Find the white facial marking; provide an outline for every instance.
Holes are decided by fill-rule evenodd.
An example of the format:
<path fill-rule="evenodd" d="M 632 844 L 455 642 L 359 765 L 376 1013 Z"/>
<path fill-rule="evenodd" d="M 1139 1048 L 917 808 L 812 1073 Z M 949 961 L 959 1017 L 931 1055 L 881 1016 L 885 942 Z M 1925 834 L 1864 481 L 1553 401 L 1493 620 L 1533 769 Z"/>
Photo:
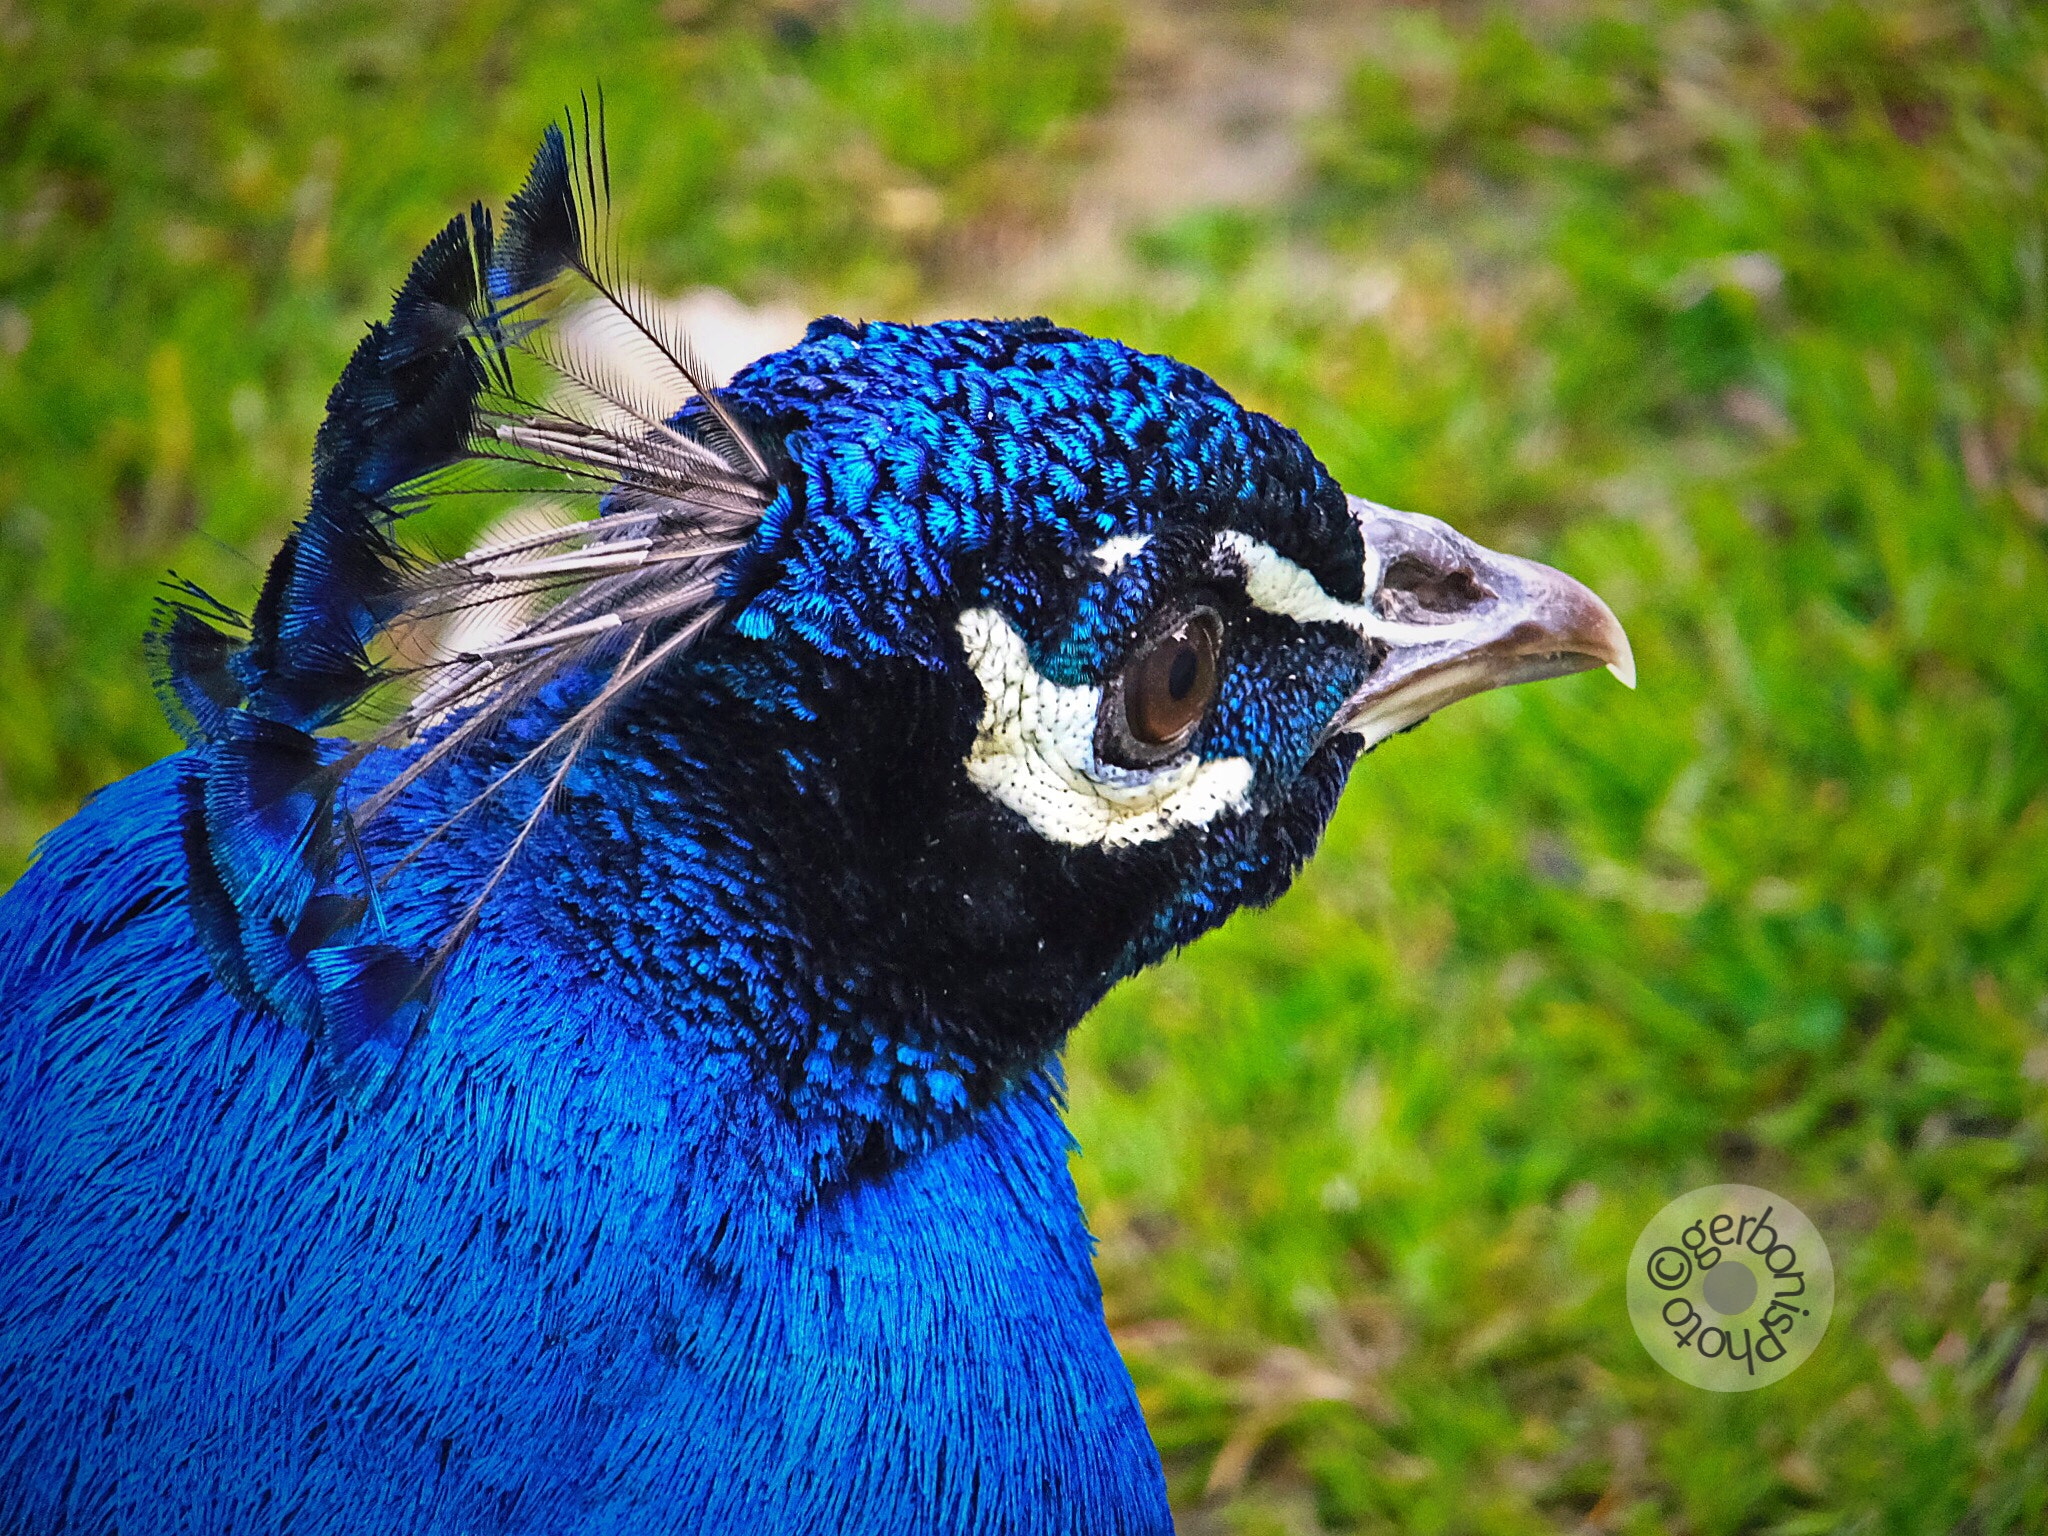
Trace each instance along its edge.
<path fill-rule="evenodd" d="M 1159 840 L 1181 827 L 1205 824 L 1225 810 L 1243 808 L 1251 786 L 1253 767 L 1243 757 L 1208 761 L 1187 756 L 1152 769 L 1132 770 L 1099 761 L 1093 747 L 1102 689 L 1064 686 L 1046 680 L 1033 666 L 1023 639 L 999 610 L 982 608 L 964 612 L 957 623 L 968 660 L 985 692 L 984 711 L 965 766 L 973 783 L 1024 819 L 1040 836 L 1071 846 L 1121 847 Z"/>
<path fill-rule="evenodd" d="M 984 712 L 965 766 L 972 781 L 1048 839 L 1072 846 L 1122 847 L 1162 839 L 1180 827 L 1205 824 L 1223 811 L 1245 806 L 1254 771 L 1243 757 L 1211 761 L 1185 757 L 1152 769 L 1130 770 L 1098 760 L 1093 747 L 1102 689 L 1057 685 L 1036 672 L 1023 639 L 998 609 L 982 608 L 963 612 L 958 625 L 966 655 L 985 692 Z M 1254 606 L 1300 623 L 1335 623 L 1394 647 L 1456 640 L 1474 626 L 1474 619 L 1422 625 L 1385 619 L 1368 605 L 1333 598 L 1308 571 L 1240 530 L 1216 533 L 1213 550 L 1242 568 L 1247 599 Z M 1150 544 L 1149 534 L 1112 536 L 1088 556 L 1105 575 L 1112 575 Z M 1377 556 L 1368 550 L 1369 590 L 1380 576 Z"/>
<path fill-rule="evenodd" d="M 1093 550 L 1089 557 L 1104 574 L 1113 574 L 1130 559 L 1143 551 L 1150 544 L 1150 535 L 1146 534 L 1114 536 Z"/>
<path fill-rule="evenodd" d="M 1436 624 L 1418 624 L 1384 619 L 1367 604 L 1345 602 L 1331 597 L 1308 571 L 1240 531 L 1224 530 L 1215 535 L 1216 552 L 1230 551 L 1244 568 L 1247 599 L 1256 607 L 1302 623 L 1323 622 L 1342 624 L 1369 638 L 1382 640 L 1392 646 L 1428 644 L 1458 639 L 1477 626 L 1476 618 Z"/>

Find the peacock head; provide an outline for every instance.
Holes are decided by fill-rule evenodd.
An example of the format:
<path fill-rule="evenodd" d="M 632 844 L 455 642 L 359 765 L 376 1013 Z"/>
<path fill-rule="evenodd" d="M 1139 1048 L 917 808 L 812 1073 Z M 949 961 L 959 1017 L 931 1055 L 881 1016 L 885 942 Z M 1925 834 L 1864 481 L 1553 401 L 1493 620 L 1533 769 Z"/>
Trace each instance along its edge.
<path fill-rule="evenodd" d="M 1182 363 L 1037 321 L 865 324 L 820 320 L 801 344 L 743 370 L 722 399 L 762 446 L 776 487 L 757 536 L 736 559 L 726 635 L 703 658 L 761 647 L 797 675 L 802 721 L 776 742 L 789 781 L 828 792 L 776 806 L 782 824 L 813 819 L 811 887 L 857 894 L 833 918 L 865 967 L 883 969 L 1015 1042 L 1064 1027 L 1109 984 L 1250 904 L 1277 897 L 1312 851 L 1358 753 L 1479 690 L 1603 666 L 1632 684 L 1633 664 L 1623 629 L 1593 592 L 1551 568 L 1482 548 L 1442 523 L 1347 496 L 1299 437 Z"/>
<path fill-rule="evenodd" d="M 480 208 L 444 229 L 336 385 L 316 451 L 313 508 L 275 561 L 243 645 L 222 634 L 194 593 L 159 632 L 169 699 L 202 754 L 192 803 L 195 901 L 222 968 L 350 1053 L 395 1061 L 419 1037 L 432 1000 L 551 810 L 661 856 L 705 892 L 762 891 L 786 961 L 996 1078 L 1039 1057 L 1111 983 L 1286 885 L 1313 849 L 1359 752 L 1473 692 L 1603 665 L 1632 684 L 1628 640 L 1602 601 L 1556 570 L 1481 548 L 1441 523 L 1346 495 L 1299 437 L 1183 364 L 1036 320 L 902 325 L 831 320 L 715 389 L 607 257 L 603 156 L 553 131 L 498 231 Z M 400 545 L 403 518 L 479 465 L 555 477 L 590 513 L 436 561 Z M 568 286 L 586 292 L 633 365 L 549 323 Z M 352 746 L 320 734 L 396 684 L 405 702 Z M 482 611 L 511 616 L 494 635 L 451 640 L 453 621 Z M 631 382 L 650 365 L 672 374 L 680 406 Z"/>

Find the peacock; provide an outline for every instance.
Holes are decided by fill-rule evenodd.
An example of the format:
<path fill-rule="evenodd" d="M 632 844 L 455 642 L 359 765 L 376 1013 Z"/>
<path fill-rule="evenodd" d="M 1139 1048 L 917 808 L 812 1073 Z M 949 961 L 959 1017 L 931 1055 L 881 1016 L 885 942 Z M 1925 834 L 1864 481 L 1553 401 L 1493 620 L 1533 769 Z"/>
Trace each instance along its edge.
<path fill-rule="evenodd" d="M 316 437 L 310 508 L 276 552 L 248 615 L 173 580 L 147 644 L 183 750 L 103 790 L 46 841 L 0 910 L 0 1530 L 37 1533 L 1157 1533 L 1172 1529 L 1161 1463 L 1106 1325 L 1062 1115 L 1061 1043 L 1109 987 L 1288 885 L 1312 851 L 1358 756 L 1449 703 L 1488 688 L 1605 665 L 1632 686 L 1630 646 L 1609 608 L 1564 574 L 1344 492 L 1300 437 L 1181 363 L 1036 319 L 908 324 L 818 319 L 800 342 L 716 383 L 620 263 L 602 125 L 586 108 L 554 127 L 501 215 L 474 205 L 438 233 L 345 364 Z M 462 548 L 412 532 L 466 495 L 513 509 Z"/>

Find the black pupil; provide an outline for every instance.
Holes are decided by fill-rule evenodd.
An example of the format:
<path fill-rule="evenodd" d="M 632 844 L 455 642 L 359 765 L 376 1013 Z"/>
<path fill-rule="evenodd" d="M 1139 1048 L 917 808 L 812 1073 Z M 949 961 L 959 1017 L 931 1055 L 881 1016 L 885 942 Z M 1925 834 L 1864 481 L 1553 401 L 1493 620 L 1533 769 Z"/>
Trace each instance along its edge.
<path fill-rule="evenodd" d="M 1168 675 L 1168 688 L 1172 698 L 1177 701 L 1185 699 L 1197 681 L 1199 669 L 1199 660 L 1195 647 L 1185 640 L 1180 640 Z"/>

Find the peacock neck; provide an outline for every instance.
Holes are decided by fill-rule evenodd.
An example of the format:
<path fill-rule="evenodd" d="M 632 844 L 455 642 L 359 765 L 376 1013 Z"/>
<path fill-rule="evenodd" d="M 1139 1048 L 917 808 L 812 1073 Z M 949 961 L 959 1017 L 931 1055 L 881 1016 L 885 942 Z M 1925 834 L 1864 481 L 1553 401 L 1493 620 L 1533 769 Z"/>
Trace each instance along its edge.
<path fill-rule="evenodd" d="M 549 1017 L 558 1043 L 501 1069 L 544 1081 L 561 1098 L 525 1108 L 524 1122 L 549 1125 L 561 1178 L 550 1198 L 640 1211 L 638 1258 L 618 1294 L 639 1294 L 675 1350 L 651 1408 L 673 1442 L 718 1465 L 716 1477 L 692 1478 L 684 1528 L 828 1529 L 861 1535 L 922 1529 L 1161 1533 L 1170 1529 L 1157 1455 L 1104 1319 L 1086 1226 L 1071 1175 L 1055 1052 L 1003 1078 L 934 1037 L 930 1019 L 806 929 L 813 907 L 791 890 L 785 853 L 713 775 L 624 790 L 600 775 L 648 772 L 645 759 L 597 760 L 499 920 L 480 936 L 478 978 L 499 1008 Z M 507 938 L 546 929 L 550 958 L 540 965 Z M 619 1148 L 621 1123 L 638 1126 L 649 1157 Z M 563 1002 L 562 976 L 581 971 L 593 982 Z M 647 1508 L 660 1509 L 678 1484 L 647 1490 Z M 590 1148 L 613 1148 L 599 1186 Z M 877 1444 L 889 1447 L 886 1478 L 875 1475 Z"/>
<path fill-rule="evenodd" d="M 1028 966 L 1003 954 L 1003 928 L 1024 918 L 976 890 L 974 878 L 1014 874 L 998 853 L 980 870 L 930 869 L 921 851 L 949 815 L 962 744 L 859 732 L 754 675 L 702 668 L 644 703 L 586 757 L 523 878 L 528 902 L 665 1036 L 683 1059 L 710 1061 L 795 1140 L 819 1196 L 955 1138 L 994 1104 L 1051 1068 L 1064 1037 L 1110 981 L 1100 956 L 1071 955 L 1035 936 L 1020 941 Z"/>
<path fill-rule="evenodd" d="M 687 1112 L 686 1136 L 698 1189 L 720 1189 L 771 1224 L 833 1200 L 957 1139 L 1018 1091 L 1057 1098 L 1057 1047 L 1083 1007 L 1032 1010 L 1028 1029 L 963 1015 L 974 1003 L 943 975 L 916 978 L 917 958 L 890 955 L 870 907 L 890 899 L 859 878 L 823 879 L 818 865 L 844 848 L 801 793 L 727 743 L 716 752 L 693 750 L 686 732 L 632 732 L 589 753 L 501 889 L 458 972 L 501 1009 L 520 993 L 558 991 L 562 974 L 579 977 L 577 1009 L 540 994 L 509 1005 L 560 1030 L 561 1042 L 535 1042 L 537 1063 L 589 1053 L 576 1070 L 608 1071 L 623 1054 Z M 406 874 L 420 906 L 435 889 L 504 832 L 472 817 Z M 432 1033 L 437 1049 L 462 1050 L 460 1019 L 445 1011 Z M 495 764 L 480 758 L 464 774 L 485 779 Z M 426 803 L 415 814 L 429 821 L 447 808 Z M 556 957 L 547 967 L 530 963 L 537 948 Z"/>

